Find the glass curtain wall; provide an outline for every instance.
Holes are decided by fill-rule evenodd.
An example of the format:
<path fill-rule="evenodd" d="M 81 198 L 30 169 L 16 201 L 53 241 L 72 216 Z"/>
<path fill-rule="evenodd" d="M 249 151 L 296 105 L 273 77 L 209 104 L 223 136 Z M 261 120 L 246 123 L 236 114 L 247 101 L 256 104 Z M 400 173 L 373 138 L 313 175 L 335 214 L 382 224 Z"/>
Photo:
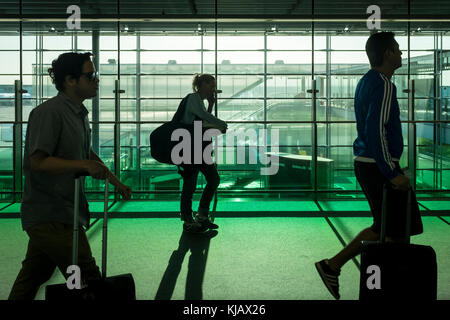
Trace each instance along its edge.
<path fill-rule="evenodd" d="M 9 23 L 1 22 L 0 27 L 2 31 L 0 35 L 0 43 L 8 43 L 8 46 L 2 46 L 0 50 L 0 61 L 13 61 L 17 63 L 13 64 L 5 63 L 0 63 L 0 195 L 0 201 L 14 201 L 15 178 L 14 180 L 14 124 L 16 120 L 15 105 L 15 81 L 20 81 L 20 28 L 18 23 Z"/>
<path fill-rule="evenodd" d="M 14 177 L 14 122 L 21 125 L 23 138 L 29 114 L 32 109 L 57 93 L 46 71 L 54 58 L 66 51 L 93 52 L 100 75 L 100 90 L 97 98 L 85 101 L 91 123 L 93 148 L 113 172 L 134 189 L 134 199 L 176 199 L 180 194 L 181 181 L 175 167 L 158 163 L 150 155 L 149 135 L 156 127 L 171 119 L 182 98 L 192 91 L 192 81 L 194 73 L 209 73 L 217 77 L 219 96 L 213 113 L 230 124 L 228 134 L 217 140 L 216 160 L 221 178 L 219 193 L 221 197 L 315 197 L 362 197 L 353 172 L 353 142 L 356 136 L 353 106 L 353 97 L 357 82 L 369 68 L 364 48 L 369 32 L 364 22 L 351 24 L 344 22 L 283 22 L 244 20 L 229 22 L 221 20 L 216 24 L 210 20 L 137 22 L 131 20 L 118 22 L 91 22 L 75 32 L 67 31 L 64 23 L 23 22 L 21 35 L 19 23 L 1 23 L 0 44 L 0 60 L 9 62 L 0 64 L 0 183 L 1 201 L 12 201 L 14 191 L 20 194 L 23 187 Z M 414 119 L 416 126 L 416 183 L 420 196 L 442 196 L 448 190 L 450 178 L 449 124 L 440 121 L 447 121 L 450 95 L 450 36 L 439 27 L 422 30 L 419 23 L 411 23 L 409 30 L 406 21 L 382 25 L 382 29 L 395 32 L 403 54 L 403 64 L 392 79 L 396 86 L 402 116 L 405 148 L 401 163 L 403 167 L 408 165 L 409 101 L 410 97 L 408 80 L 414 80 Z M 22 80 L 22 119 L 17 120 L 14 93 L 14 80 Z M 100 198 L 103 185 L 95 180 L 88 179 L 87 188 L 91 198 Z M 311 1 L 305 4 L 303 14 L 311 14 Z M 261 174 L 272 166 L 277 168 L 276 174 Z M 199 192 L 206 183 L 200 174 L 198 182 Z M 320 14 L 321 1 L 316 1 L 315 14 Z"/>

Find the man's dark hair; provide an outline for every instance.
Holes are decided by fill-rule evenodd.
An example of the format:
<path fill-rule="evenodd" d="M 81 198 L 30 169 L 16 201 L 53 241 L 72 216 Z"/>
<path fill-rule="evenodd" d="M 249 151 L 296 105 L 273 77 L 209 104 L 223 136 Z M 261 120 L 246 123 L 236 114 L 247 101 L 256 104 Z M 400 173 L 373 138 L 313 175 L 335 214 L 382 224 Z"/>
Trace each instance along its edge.
<path fill-rule="evenodd" d="M 64 91 L 64 84 L 66 76 L 69 75 L 78 80 L 81 76 L 83 64 L 87 61 L 90 61 L 90 58 L 93 54 L 89 52 L 83 53 L 67 52 L 69 53 L 64 53 L 58 56 L 58 58 L 52 61 L 52 67 L 47 70 L 55 86 L 58 91 Z"/>
<path fill-rule="evenodd" d="M 379 32 L 371 35 L 367 41 L 365 48 L 371 67 L 380 67 L 383 63 L 384 53 L 388 50 L 394 50 L 394 45 L 395 41 L 394 38 L 395 34 L 392 32 Z"/>

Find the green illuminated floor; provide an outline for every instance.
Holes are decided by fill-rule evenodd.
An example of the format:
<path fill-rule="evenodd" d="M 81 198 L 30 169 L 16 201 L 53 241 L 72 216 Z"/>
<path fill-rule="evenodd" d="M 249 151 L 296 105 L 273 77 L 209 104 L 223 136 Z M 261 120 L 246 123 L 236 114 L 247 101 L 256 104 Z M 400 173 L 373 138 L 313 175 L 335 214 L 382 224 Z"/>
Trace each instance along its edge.
<path fill-rule="evenodd" d="M 257 216 L 262 213 L 266 215 L 283 216 L 282 213 L 303 215 L 320 213 L 327 214 L 344 214 L 356 216 L 368 216 L 370 208 L 366 200 L 320 200 L 317 203 L 311 200 L 302 200 L 264 199 L 231 198 L 227 199 L 220 199 L 217 204 L 217 216 Z M 179 213 L 179 198 L 172 201 L 159 201 L 155 200 L 141 201 L 120 201 L 113 204 L 112 199 L 109 203 L 111 213 L 135 213 L 135 216 L 149 217 L 159 216 L 163 217 L 170 213 L 173 218 Z M 438 200 L 420 200 L 420 209 L 425 214 L 429 214 L 450 215 L 450 198 L 448 201 Z M 19 217 L 20 209 L 20 203 L 9 204 L 4 202 L 0 206 L 0 218 L 8 216 Z M 91 201 L 89 204 L 91 212 L 96 213 L 103 212 L 104 207 L 104 203 L 99 201 Z M 193 209 L 196 210 L 198 206 L 198 200 L 193 202 Z"/>
<path fill-rule="evenodd" d="M 109 225 L 108 275 L 112 275 L 131 272 L 136 280 L 137 299 L 280 299 L 284 300 L 299 299 L 332 299 L 315 271 L 314 262 L 334 255 L 343 246 L 324 217 L 293 217 L 219 218 L 215 220 L 220 226 L 218 234 L 212 239 L 200 236 L 182 236 L 180 220 L 175 218 L 151 218 L 147 219 L 111 218 Z M 0 299 L 6 299 L 20 267 L 26 251 L 27 235 L 21 230 L 20 219 L 0 219 Z M 425 234 L 413 238 L 411 242 L 430 245 L 435 249 L 438 261 L 438 299 L 450 299 L 450 239 L 449 224 L 437 217 L 423 217 Z M 346 243 L 361 230 L 371 224 L 371 219 L 364 217 L 352 218 L 329 218 L 339 235 Z M 358 299 L 359 271 L 355 263 L 351 261 L 343 267 L 340 282 L 342 299 Z M 101 246 L 101 221 L 87 232 L 94 256 L 100 262 Z M 49 283 L 62 283 L 64 277 L 56 271 Z M 36 299 L 43 299 L 44 291 L 42 287 Z"/>

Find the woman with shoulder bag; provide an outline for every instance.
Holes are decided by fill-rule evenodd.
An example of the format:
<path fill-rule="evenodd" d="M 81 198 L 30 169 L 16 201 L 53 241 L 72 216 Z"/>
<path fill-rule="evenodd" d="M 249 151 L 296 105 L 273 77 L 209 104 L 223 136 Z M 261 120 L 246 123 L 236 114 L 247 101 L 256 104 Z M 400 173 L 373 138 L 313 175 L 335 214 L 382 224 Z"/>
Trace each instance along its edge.
<path fill-rule="evenodd" d="M 203 232 L 209 229 L 218 229 L 217 225 L 211 222 L 209 215 L 209 209 L 210 203 L 219 184 L 220 180 L 215 163 L 208 164 L 202 161 L 202 164 L 186 164 L 182 165 L 182 169 L 183 184 L 180 207 L 181 213 L 181 220 L 184 221 L 183 230 L 190 232 Z M 216 80 L 212 75 L 206 74 L 196 74 L 193 80 L 193 92 L 187 96 L 186 108 L 182 117 L 181 122 L 187 124 L 193 124 L 195 120 L 202 120 L 202 128 L 215 128 L 225 133 L 227 129 L 227 124 L 211 114 L 215 102 L 216 86 Z M 192 200 L 196 187 L 199 171 L 203 174 L 207 182 L 202 194 L 199 205 L 198 212 L 194 219 L 192 208 Z M 209 102 L 208 109 L 205 108 L 204 102 L 205 99 Z"/>

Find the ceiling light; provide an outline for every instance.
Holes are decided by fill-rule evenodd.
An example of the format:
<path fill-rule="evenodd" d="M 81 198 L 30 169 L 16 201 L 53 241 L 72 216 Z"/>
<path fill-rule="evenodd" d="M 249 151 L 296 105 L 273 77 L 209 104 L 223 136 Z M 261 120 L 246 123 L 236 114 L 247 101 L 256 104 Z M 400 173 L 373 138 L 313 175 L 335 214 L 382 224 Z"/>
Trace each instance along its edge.
<path fill-rule="evenodd" d="M 204 31 L 202 29 L 201 24 L 198 24 L 196 32 L 198 35 L 203 35 L 204 33 Z"/>

